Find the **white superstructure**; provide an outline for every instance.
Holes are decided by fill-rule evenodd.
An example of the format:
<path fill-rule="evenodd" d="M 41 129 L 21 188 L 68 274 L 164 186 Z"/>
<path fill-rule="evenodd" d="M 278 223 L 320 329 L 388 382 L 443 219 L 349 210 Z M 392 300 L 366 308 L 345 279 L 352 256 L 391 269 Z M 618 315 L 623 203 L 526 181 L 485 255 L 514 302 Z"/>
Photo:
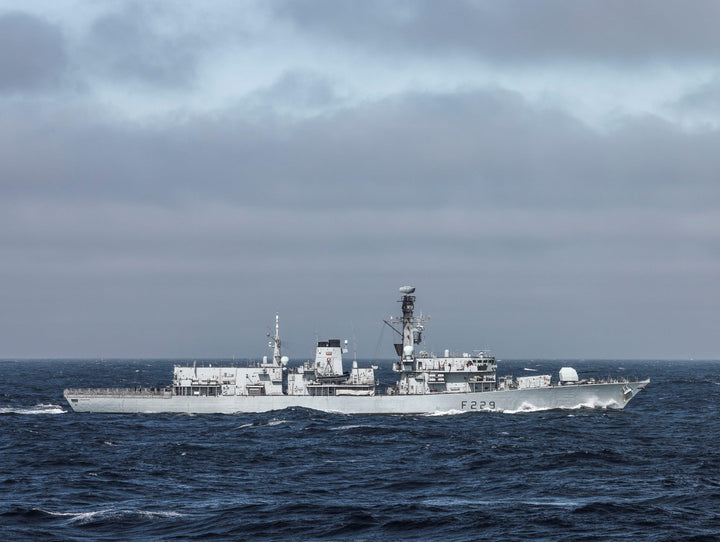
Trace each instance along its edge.
<path fill-rule="evenodd" d="M 379 389 L 374 366 L 361 368 L 354 361 L 349 371 L 345 371 L 342 356 L 347 350 L 338 339 L 317 342 L 314 359 L 294 368 L 287 368 L 288 359 L 281 355 L 281 341 L 279 335 L 279 319 L 276 315 L 274 336 L 269 335 L 273 357 L 251 366 L 241 367 L 215 366 L 199 367 L 175 366 L 172 386 L 164 389 L 68 389 L 63 393 L 74 411 L 152 413 L 169 412 L 212 413 L 261 412 L 296 407 L 343 413 L 394 414 L 487 410 L 504 411 L 586 407 L 623 408 L 634 395 L 648 384 L 649 380 L 629 381 L 624 379 L 603 381 L 580 380 L 574 368 L 566 367 L 560 369 L 558 381 L 553 383 L 550 375 L 537 375 L 515 378 L 510 376 L 496 379 L 496 358 L 485 351 L 455 354 L 446 349 L 440 357 L 419 348 L 427 318 L 414 316 L 415 287 L 401 287 L 402 316 L 386 322 L 402 339 L 394 345 L 399 359 L 392 366 L 399 376 L 395 384 L 383 390 Z"/>

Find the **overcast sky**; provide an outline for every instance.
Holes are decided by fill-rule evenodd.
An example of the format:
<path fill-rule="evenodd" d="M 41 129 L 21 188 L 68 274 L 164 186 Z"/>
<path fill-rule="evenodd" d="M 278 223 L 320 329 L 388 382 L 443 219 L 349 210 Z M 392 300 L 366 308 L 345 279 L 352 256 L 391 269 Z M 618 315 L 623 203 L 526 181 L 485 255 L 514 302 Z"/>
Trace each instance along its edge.
<path fill-rule="evenodd" d="M 460 1 L 160 1 L 0 0 L 0 357 L 255 357 L 269 352 L 265 336 L 279 311 L 286 352 L 293 360 L 308 359 L 317 338 L 348 338 L 361 358 L 392 358 L 392 331 L 382 329 L 382 319 L 399 312 L 397 288 L 408 283 L 417 286 L 417 308 L 430 315 L 426 346 L 431 350 L 489 348 L 500 358 L 720 358 L 720 3 L 713 1 Z"/>

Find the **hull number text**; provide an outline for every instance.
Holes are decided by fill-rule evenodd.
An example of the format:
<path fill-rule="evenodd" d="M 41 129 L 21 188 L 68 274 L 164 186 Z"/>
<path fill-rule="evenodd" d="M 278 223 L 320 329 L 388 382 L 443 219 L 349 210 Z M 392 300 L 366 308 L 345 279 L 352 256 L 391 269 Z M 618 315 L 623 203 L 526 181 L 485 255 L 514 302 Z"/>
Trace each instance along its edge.
<path fill-rule="evenodd" d="M 465 401 L 461 401 L 461 410 L 470 410 L 495 409 L 496 405 L 494 401 Z"/>

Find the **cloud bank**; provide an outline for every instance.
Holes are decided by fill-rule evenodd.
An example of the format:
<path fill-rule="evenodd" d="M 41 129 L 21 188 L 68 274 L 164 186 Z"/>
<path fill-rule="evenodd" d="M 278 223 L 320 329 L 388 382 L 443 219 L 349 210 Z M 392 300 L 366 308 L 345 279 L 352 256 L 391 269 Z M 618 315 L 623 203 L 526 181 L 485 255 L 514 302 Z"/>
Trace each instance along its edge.
<path fill-rule="evenodd" d="M 279 310 L 291 357 L 308 358 L 316 336 L 357 337 L 359 357 L 391 357 L 390 340 L 378 343 L 381 320 L 396 311 L 396 287 L 409 282 L 418 286 L 419 306 L 433 315 L 428 335 L 431 349 L 491 347 L 499 357 L 716 358 L 717 278 L 720 265 L 718 75 L 715 3 L 475 2 L 222 2 L 200 6 L 120 1 L 111 3 L 67 2 L 0 7 L 0 316 L 0 357 L 255 356 L 263 354 L 264 335 Z"/>

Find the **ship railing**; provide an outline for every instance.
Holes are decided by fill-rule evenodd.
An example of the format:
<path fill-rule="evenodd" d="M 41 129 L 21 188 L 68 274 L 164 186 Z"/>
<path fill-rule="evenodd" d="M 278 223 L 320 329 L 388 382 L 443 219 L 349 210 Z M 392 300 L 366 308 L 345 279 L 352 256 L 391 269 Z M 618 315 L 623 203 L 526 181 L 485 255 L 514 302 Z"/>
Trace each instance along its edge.
<path fill-rule="evenodd" d="M 149 396 L 164 396 L 172 394 L 172 390 L 168 388 L 150 387 L 139 387 L 135 388 L 84 388 L 64 389 L 64 395 L 106 396 Z"/>
<path fill-rule="evenodd" d="M 643 380 L 643 379 L 637 377 L 617 376 L 618 377 L 611 376 L 606 377 L 594 378 L 593 377 L 580 379 L 578 381 L 570 382 L 552 381 L 551 387 L 561 387 L 594 384 L 619 384 L 639 382 Z"/>

